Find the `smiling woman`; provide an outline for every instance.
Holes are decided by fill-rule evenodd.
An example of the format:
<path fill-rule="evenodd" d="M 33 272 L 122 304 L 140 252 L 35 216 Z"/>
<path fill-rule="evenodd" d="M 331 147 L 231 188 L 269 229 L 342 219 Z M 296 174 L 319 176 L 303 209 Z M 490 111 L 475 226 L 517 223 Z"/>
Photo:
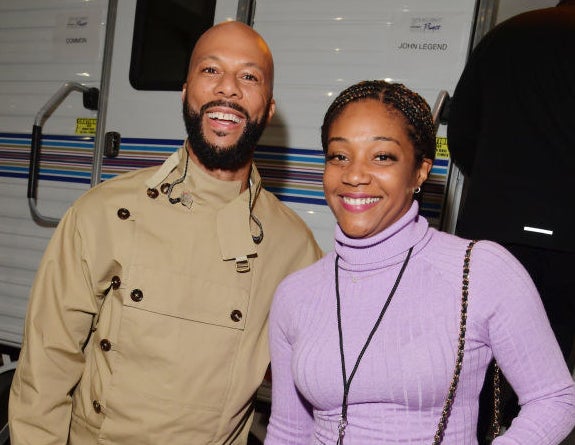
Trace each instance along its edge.
<path fill-rule="evenodd" d="M 327 111 L 322 129 L 322 144 L 326 158 L 324 177 L 324 189 L 326 200 L 344 233 L 349 237 L 358 238 L 375 235 L 396 221 L 410 209 L 415 192 L 419 192 L 431 169 L 435 153 L 434 129 L 429 107 L 425 100 L 400 84 L 382 82 L 362 82 L 347 89 L 337 98 Z"/>
<path fill-rule="evenodd" d="M 425 158 L 417 163 L 413 146 L 405 127 L 405 118 L 395 112 L 386 105 L 373 99 L 366 100 L 349 104 L 334 121 L 329 132 L 324 179 L 324 188 L 326 199 L 337 220 L 340 227 L 348 237 L 358 238 L 375 235 L 396 221 L 410 209 L 414 193 L 426 179 L 432 166 L 432 159 Z"/>
<path fill-rule="evenodd" d="M 322 144 L 326 157 L 324 188 L 326 199 L 336 218 L 335 250 L 313 265 L 286 278 L 276 290 L 270 316 L 270 344 L 272 368 L 272 412 L 265 445 L 297 445 L 313 443 L 378 445 L 382 443 L 477 445 L 478 396 L 489 364 L 494 357 L 526 408 L 503 436 L 494 439 L 493 444 L 551 445 L 560 443 L 575 424 L 575 387 L 549 325 L 535 286 L 521 264 L 500 245 L 488 241 L 473 242 L 430 228 L 413 197 L 429 174 L 435 150 L 433 124 L 430 109 L 424 99 L 404 86 L 383 81 L 365 81 L 349 87 L 338 96 L 327 111 L 322 128 Z M 459 383 L 454 392 L 451 381 Z"/>

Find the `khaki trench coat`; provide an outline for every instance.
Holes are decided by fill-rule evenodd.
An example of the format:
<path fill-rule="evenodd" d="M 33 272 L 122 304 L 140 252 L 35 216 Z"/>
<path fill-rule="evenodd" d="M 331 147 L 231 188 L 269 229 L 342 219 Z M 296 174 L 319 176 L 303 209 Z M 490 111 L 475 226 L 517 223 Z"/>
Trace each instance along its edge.
<path fill-rule="evenodd" d="M 261 382 L 269 362 L 267 331 L 268 310 L 276 286 L 284 276 L 317 260 L 322 255 L 309 229 L 298 216 L 261 187 L 257 168 L 252 169 L 250 189 L 240 193 L 240 182 L 217 181 L 189 161 L 185 182 L 176 184 L 168 197 L 168 186 L 183 176 L 188 158 L 181 148 L 161 166 L 120 175 L 91 189 L 70 208 L 59 225 L 45 253 L 31 293 L 22 351 L 11 391 L 9 413 L 12 445 L 75 445 L 108 444 L 134 445 L 245 444 L 251 419 L 251 399 Z M 259 234 L 259 226 L 248 216 L 250 195 L 253 202 L 253 213 L 263 228 L 263 240 L 257 245 L 251 237 Z M 180 197 L 182 201 L 172 204 L 168 198 Z"/>

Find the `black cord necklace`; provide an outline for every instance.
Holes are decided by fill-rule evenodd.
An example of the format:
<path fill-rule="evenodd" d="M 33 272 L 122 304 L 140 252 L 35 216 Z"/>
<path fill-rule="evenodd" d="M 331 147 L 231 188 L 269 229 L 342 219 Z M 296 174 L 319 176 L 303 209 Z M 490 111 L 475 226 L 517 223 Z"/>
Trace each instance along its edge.
<path fill-rule="evenodd" d="M 259 235 L 252 235 L 253 242 L 256 244 L 260 244 L 264 236 L 263 227 L 261 223 L 257 217 L 252 213 L 254 204 L 252 201 L 252 196 L 251 181 L 252 180 L 248 179 L 249 199 L 248 207 L 249 209 L 249 215 L 250 221 L 253 221 L 259 229 Z"/>
<path fill-rule="evenodd" d="M 186 161 L 183 175 L 170 184 L 168 189 L 167 194 L 168 199 L 171 204 L 176 204 L 180 202 L 181 202 L 181 197 L 176 198 L 172 198 L 171 195 L 173 190 L 175 186 L 183 182 L 184 182 L 185 178 L 186 178 L 188 169 L 189 161 L 189 154 L 186 149 Z"/>
<path fill-rule="evenodd" d="M 343 445 L 343 440 L 348 422 L 347 421 L 348 396 L 351 383 L 354 376 L 357 370 L 361 360 L 367 348 L 379 326 L 404 273 L 412 253 L 413 246 L 409 250 L 394 284 L 377 320 L 372 329 L 357 359 L 353 369 L 348 379 L 346 374 L 345 359 L 343 345 L 343 337 L 341 315 L 341 307 L 339 287 L 339 255 L 336 256 L 335 265 L 335 280 L 337 307 L 337 315 L 339 339 L 339 344 L 341 360 L 344 392 L 343 393 L 342 410 L 338 426 L 338 438 L 337 445 Z"/>

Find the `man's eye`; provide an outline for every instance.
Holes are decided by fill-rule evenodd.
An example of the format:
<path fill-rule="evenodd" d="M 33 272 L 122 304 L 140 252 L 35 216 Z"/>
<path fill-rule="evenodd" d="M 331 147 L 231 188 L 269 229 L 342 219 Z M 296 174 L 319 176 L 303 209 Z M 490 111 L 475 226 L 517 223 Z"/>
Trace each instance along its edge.
<path fill-rule="evenodd" d="M 259 79 L 254 75 L 250 73 L 247 73 L 242 76 L 242 77 L 244 80 L 253 81 L 255 82 Z"/>
<path fill-rule="evenodd" d="M 211 74 L 215 74 L 217 72 L 216 68 L 212 67 L 206 67 L 202 69 L 201 72 Z"/>

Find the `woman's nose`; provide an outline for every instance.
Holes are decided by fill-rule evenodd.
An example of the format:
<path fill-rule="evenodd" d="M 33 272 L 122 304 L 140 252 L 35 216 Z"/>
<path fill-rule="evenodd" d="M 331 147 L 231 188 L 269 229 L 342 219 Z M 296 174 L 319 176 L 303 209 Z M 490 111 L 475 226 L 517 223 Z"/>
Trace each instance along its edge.
<path fill-rule="evenodd" d="M 355 186 L 369 183 L 371 178 L 368 170 L 364 164 L 356 161 L 352 161 L 345 169 L 342 178 L 342 182 Z"/>

